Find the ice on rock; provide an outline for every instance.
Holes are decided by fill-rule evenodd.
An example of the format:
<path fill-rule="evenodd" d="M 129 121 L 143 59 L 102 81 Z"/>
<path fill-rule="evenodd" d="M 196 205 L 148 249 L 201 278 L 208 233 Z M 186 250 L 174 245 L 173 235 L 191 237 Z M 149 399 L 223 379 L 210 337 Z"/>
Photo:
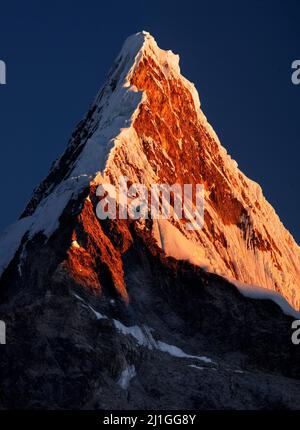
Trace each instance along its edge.
<path fill-rule="evenodd" d="M 130 382 L 136 375 L 136 370 L 134 365 L 133 365 L 126 367 L 122 372 L 118 381 L 118 385 L 124 390 L 126 390 L 129 388 Z"/>

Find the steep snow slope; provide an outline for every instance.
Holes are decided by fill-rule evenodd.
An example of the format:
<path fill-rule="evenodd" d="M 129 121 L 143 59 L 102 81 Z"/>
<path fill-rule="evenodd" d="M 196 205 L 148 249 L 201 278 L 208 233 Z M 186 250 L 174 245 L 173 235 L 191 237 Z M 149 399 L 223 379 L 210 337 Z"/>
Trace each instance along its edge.
<path fill-rule="evenodd" d="M 73 135 L 63 156 L 54 163 L 48 176 L 37 189 L 19 221 L 0 240 L 0 270 L 4 270 L 19 247 L 25 232 L 28 240 L 41 231 L 49 237 L 58 229 L 60 216 L 70 200 L 77 198 L 83 190 L 103 182 L 117 183 L 120 175 L 126 176 L 131 183 L 138 182 L 149 186 L 153 183 L 203 184 L 205 188 L 205 213 L 203 230 L 187 231 L 186 223 L 171 219 L 169 225 L 159 223 L 167 253 L 178 258 L 187 258 L 211 271 L 250 285 L 255 285 L 279 292 L 298 310 L 300 303 L 300 250 L 290 234 L 283 226 L 271 205 L 264 198 L 260 187 L 241 172 L 222 146 L 201 110 L 198 94 L 193 85 L 180 74 L 179 57 L 171 52 L 160 50 L 150 33 L 142 32 L 128 38 L 108 76 L 106 83 L 97 96 L 87 114 Z M 192 256 L 186 257 L 188 246 L 185 240 L 176 240 L 183 235 L 191 244 Z M 157 225 L 153 224 L 153 237 L 164 247 L 157 235 Z"/>

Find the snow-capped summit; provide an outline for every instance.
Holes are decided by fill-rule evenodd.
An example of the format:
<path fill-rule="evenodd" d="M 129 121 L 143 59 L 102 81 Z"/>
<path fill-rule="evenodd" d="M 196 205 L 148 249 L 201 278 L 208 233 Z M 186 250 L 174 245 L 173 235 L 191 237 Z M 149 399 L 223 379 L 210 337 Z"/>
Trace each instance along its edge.
<path fill-rule="evenodd" d="M 1 236 L 0 267 L 4 271 L 18 250 L 21 255 L 36 234 L 43 233 L 48 239 L 60 229 L 60 218 L 66 211 L 70 201 L 81 199 L 82 193 L 91 193 L 91 185 L 95 186 L 102 181 L 117 183 L 120 176 L 126 176 L 131 183 L 141 183 L 149 187 L 154 183 L 204 184 L 205 190 L 205 214 L 203 230 L 188 231 L 184 223 L 172 220 L 152 221 L 152 235 L 167 255 L 187 260 L 238 283 L 262 287 L 281 293 L 296 309 L 300 306 L 300 249 L 263 195 L 260 186 L 249 179 L 238 169 L 237 164 L 227 153 L 201 110 L 199 97 L 194 85 L 181 75 L 179 65 L 179 56 L 159 48 L 154 38 L 147 32 L 143 31 L 127 38 L 110 71 L 106 82 L 97 95 L 89 110 L 73 134 L 64 153 L 53 165 L 49 174 L 34 192 L 33 196 L 19 220 Z M 122 281 L 124 292 L 127 285 Z"/>

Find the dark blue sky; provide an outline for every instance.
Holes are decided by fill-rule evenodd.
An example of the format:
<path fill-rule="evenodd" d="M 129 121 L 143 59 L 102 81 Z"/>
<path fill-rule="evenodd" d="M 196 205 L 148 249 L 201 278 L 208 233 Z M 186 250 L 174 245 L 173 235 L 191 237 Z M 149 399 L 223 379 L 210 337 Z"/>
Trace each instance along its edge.
<path fill-rule="evenodd" d="M 1 197 L 0 230 L 16 219 L 28 200 L 34 187 L 47 173 L 51 163 L 63 150 L 70 135 L 104 80 L 108 70 L 127 36 L 143 29 L 153 34 L 161 48 L 173 50 L 181 55 L 181 70 L 185 76 L 196 84 L 204 111 L 228 151 L 238 162 L 243 172 L 260 183 L 266 196 L 273 205 L 284 223 L 300 243 L 300 235 L 298 186 L 300 182 L 299 160 L 300 156 L 300 87 L 291 84 L 291 62 L 300 58 L 300 0 L 263 0 L 192 1 L 188 0 L 108 1 L 38 1 L 28 0 L 24 2 L 11 0 L 0 4 L 0 58 L 7 63 L 7 86 L 0 86 L 0 189 Z"/>

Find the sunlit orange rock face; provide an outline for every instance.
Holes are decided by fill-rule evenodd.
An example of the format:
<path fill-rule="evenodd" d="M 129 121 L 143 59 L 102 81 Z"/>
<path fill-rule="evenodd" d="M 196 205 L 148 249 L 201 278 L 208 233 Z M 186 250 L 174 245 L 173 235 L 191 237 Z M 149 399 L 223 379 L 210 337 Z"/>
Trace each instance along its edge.
<path fill-rule="evenodd" d="M 187 89 L 180 80 L 175 78 L 167 79 L 158 66 L 153 60 L 145 55 L 134 73 L 131 84 L 147 94 L 147 102 L 142 105 L 138 116 L 133 125 L 143 145 L 143 149 L 152 167 L 157 170 L 161 183 L 198 184 L 205 184 L 207 190 L 211 193 L 210 198 L 214 207 L 224 224 L 237 224 L 242 214 L 244 207 L 239 201 L 233 198 L 228 180 L 231 180 L 219 170 L 223 163 L 218 155 L 219 151 L 216 142 L 209 136 L 204 127 L 200 124 L 191 93 Z M 163 157 L 159 158 L 159 153 L 156 151 L 157 147 L 163 148 L 168 155 L 169 159 Z M 149 138 L 154 141 L 156 145 L 148 145 Z M 211 157 L 215 159 L 215 164 L 210 163 Z M 207 225 L 209 231 L 208 220 Z"/>
<path fill-rule="evenodd" d="M 244 192 L 242 202 L 235 198 L 233 193 L 234 187 L 239 185 L 233 176 L 224 168 L 224 164 L 219 152 L 219 146 L 200 122 L 193 101 L 192 95 L 178 78 L 167 79 L 160 67 L 151 57 L 145 55 L 136 69 L 131 80 L 131 84 L 136 86 L 140 91 L 145 91 L 147 95 L 147 102 L 142 104 L 138 115 L 133 125 L 142 143 L 144 152 L 151 165 L 158 175 L 160 183 L 203 184 L 210 195 L 210 202 L 223 224 L 240 226 L 242 215 L 247 213 L 247 207 L 250 202 Z M 248 243 L 258 249 L 271 252 L 274 264 L 279 266 L 276 257 L 276 253 L 281 253 L 267 231 L 265 237 L 254 229 Z M 206 211 L 204 230 L 218 253 L 221 247 L 226 248 L 227 243 L 225 234 L 216 227 L 210 214 Z M 224 261 L 231 276 L 238 277 L 234 266 L 229 259 Z M 168 155 L 167 159 L 157 151 L 157 147 L 163 148 Z M 149 137 L 155 144 L 149 145 Z M 259 203 L 254 210 L 259 210 Z"/>
<path fill-rule="evenodd" d="M 71 245 L 67 251 L 67 259 L 60 265 L 76 283 L 96 294 L 104 294 L 103 285 L 108 289 L 111 295 L 116 294 L 128 303 L 128 296 L 125 284 L 121 254 L 127 250 L 130 245 L 132 239 L 127 225 L 121 222 L 108 221 L 104 227 L 97 218 L 94 199 L 94 205 L 89 197 L 84 200 L 82 209 L 75 222 L 75 227 L 72 234 L 72 240 Z M 91 187 L 91 196 L 95 194 L 95 187 Z"/>

